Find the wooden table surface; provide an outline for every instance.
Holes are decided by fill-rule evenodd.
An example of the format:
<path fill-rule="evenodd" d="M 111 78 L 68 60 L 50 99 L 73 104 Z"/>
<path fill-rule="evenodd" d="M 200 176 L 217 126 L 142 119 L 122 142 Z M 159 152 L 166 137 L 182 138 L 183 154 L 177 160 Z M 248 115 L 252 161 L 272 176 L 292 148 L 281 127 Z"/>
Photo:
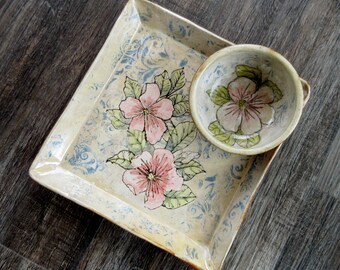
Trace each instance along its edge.
<path fill-rule="evenodd" d="M 97 215 L 46 189 L 29 178 L 28 169 L 44 140 L 67 104 L 104 42 L 126 2 L 115 0 L 0 0 L 0 225 L 0 269 L 170 269 L 192 269 L 188 265 L 169 254 L 127 232 Z M 225 269 L 340 269 L 340 176 L 339 164 L 340 134 L 339 130 L 340 92 L 340 2 L 336 0 L 220 0 L 156 0 L 155 2 L 236 43 L 253 43 L 265 45 L 280 52 L 291 61 L 301 76 L 310 82 L 312 89 L 312 96 L 294 133 L 284 144 L 266 176 L 249 210 L 224 264 Z"/>

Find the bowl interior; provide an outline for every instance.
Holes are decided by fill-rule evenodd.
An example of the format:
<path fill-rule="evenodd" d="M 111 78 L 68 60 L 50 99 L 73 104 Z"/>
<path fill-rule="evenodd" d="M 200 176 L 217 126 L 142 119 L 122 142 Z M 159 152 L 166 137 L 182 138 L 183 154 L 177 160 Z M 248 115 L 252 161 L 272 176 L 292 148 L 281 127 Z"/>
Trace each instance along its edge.
<path fill-rule="evenodd" d="M 213 143 L 224 150 L 241 154 L 255 154 L 267 151 L 278 145 L 289 136 L 295 127 L 301 114 L 303 99 L 301 83 L 295 70 L 282 56 L 267 48 L 255 45 L 237 45 L 221 50 L 213 55 L 201 66 L 192 83 L 190 101 L 193 118 L 203 135 Z"/>

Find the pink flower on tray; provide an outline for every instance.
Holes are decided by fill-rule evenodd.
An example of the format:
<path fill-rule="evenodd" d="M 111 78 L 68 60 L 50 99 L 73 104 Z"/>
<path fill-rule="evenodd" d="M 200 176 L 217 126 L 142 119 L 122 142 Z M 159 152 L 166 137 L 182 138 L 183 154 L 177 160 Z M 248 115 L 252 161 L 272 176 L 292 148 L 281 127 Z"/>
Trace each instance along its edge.
<path fill-rule="evenodd" d="M 154 144 L 160 140 L 163 134 L 167 128 L 163 120 L 167 120 L 171 118 L 174 108 L 171 100 L 166 98 L 158 100 L 160 96 L 160 89 L 156 83 L 151 83 L 145 85 L 143 89 L 143 93 L 139 99 L 133 97 L 129 97 L 120 103 L 120 108 L 126 118 L 131 118 L 132 120 L 129 127 L 130 130 L 137 130 L 141 131 L 145 130 L 146 134 L 146 138 L 149 143 Z"/>
<path fill-rule="evenodd" d="M 225 129 L 235 132 L 240 129 L 245 134 L 249 135 L 257 132 L 261 130 L 263 123 L 268 125 L 272 123 L 274 115 L 274 109 L 268 104 L 274 102 L 274 95 L 273 90 L 269 87 L 264 85 L 260 87 L 258 91 L 256 91 L 256 83 L 249 79 L 244 77 L 240 77 L 228 84 L 228 89 L 231 100 L 220 107 L 217 112 L 217 119 L 220 125 Z"/>
<path fill-rule="evenodd" d="M 132 169 L 126 170 L 123 175 L 123 181 L 135 195 L 145 192 L 145 206 L 150 209 L 154 209 L 161 206 L 165 198 L 164 193 L 165 191 L 176 190 L 181 190 L 183 182 L 183 178 L 178 175 L 175 167 L 172 153 L 168 150 L 164 149 L 156 149 L 152 155 L 146 151 L 132 160 Z"/>

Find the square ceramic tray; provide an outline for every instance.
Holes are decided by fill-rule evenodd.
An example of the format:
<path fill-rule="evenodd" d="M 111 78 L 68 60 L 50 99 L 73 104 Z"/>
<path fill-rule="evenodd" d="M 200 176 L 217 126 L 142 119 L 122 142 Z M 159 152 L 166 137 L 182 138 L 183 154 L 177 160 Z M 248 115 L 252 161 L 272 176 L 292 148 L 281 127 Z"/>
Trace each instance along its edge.
<path fill-rule="evenodd" d="M 166 250 L 200 269 L 219 269 L 235 237 L 247 208 L 277 149 L 261 155 L 251 157 L 235 155 L 221 151 L 206 141 L 197 131 L 190 116 L 188 104 L 189 85 L 195 72 L 205 59 L 217 50 L 232 44 L 183 18 L 152 3 L 140 0 L 128 2 L 97 57 L 62 115 L 43 145 L 30 170 L 30 175 L 42 185 L 97 213 L 134 234 Z"/>

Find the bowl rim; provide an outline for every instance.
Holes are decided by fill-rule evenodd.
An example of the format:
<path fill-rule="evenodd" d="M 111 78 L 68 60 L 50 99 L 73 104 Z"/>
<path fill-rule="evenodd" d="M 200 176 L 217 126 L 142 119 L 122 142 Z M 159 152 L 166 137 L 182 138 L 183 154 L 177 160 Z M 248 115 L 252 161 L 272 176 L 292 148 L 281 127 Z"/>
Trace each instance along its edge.
<path fill-rule="evenodd" d="M 189 98 L 189 104 L 190 110 L 193 120 L 201 134 L 211 143 L 223 150 L 232 153 L 244 155 L 254 155 L 266 152 L 276 147 L 289 137 L 297 125 L 302 113 L 303 103 L 303 88 L 298 74 L 290 62 L 280 54 L 269 48 L 261 45 L 249 44 L 240 44 L 238 45 L 233 45 L 222 49 L 209 56 L 197 70 L 191 82 Z M 243 51 L 245 50 L 251 50 L 263 53 L 268 54 L 277 59 L 286 69 L 291 78 L 296 89 L 296 108 L 290 124 L 280 136 L 274 140 L 260 147 L 239 149 L 225 144 L 216 139 L 203 125 L 199 119 L 197 109 L 197 105 L 196 101 L 198 93 L 201 93 L 196 89 L 199 89 L 198 84 L 199 79 L 206 70 L 211 65 L 222 56 L 238 51 Z"/>

